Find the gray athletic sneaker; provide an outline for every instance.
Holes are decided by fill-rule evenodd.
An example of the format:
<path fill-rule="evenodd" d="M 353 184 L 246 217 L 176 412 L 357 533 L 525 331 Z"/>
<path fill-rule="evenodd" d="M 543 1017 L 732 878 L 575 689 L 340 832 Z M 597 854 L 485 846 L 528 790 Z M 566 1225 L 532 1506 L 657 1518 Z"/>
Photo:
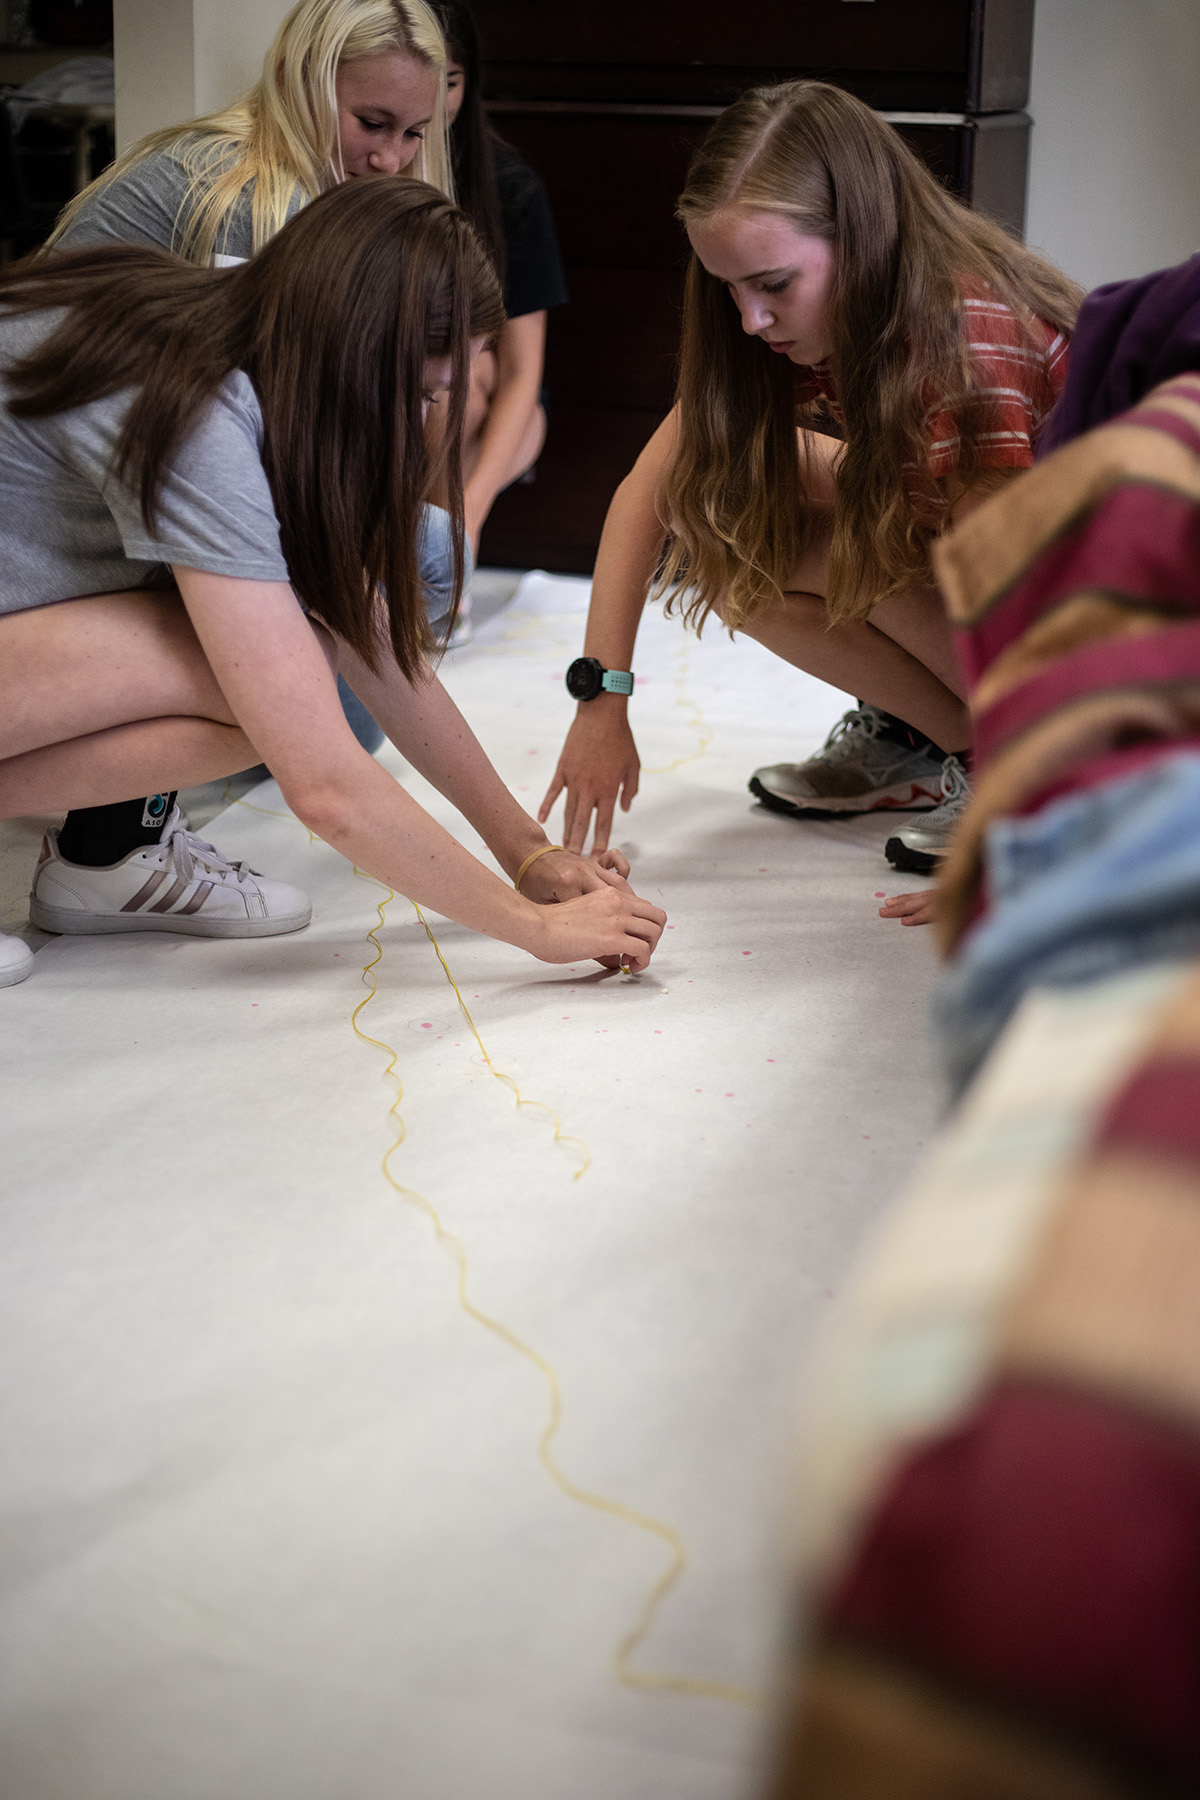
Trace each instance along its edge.
<path fill-rule="evenodd" d="M 758 769 L 749 782 L 750 791 L 769 809 L 800 816 L 842 816 L 882 810 L 926 810 L 938 804 L 943 764 L 928 745 L 917 750 L 881 735 L 885 723 L 876 707 L 862 706 L 846 713 L 830 734 L 820 754 L 804 763 L 775 765 Z"/>
<path fill-rule="evenodd" d="M 922 874 L 931 873 L 948 851 L 953 833 L 970 800 L 970 789 L 965 769 L 957 755 L 946 755 L 943 767 L 941 803 L 923 819 L 900 829 L 889 838 L 885 846 L 885 854 L 889 863 L 898 870 Z"/>

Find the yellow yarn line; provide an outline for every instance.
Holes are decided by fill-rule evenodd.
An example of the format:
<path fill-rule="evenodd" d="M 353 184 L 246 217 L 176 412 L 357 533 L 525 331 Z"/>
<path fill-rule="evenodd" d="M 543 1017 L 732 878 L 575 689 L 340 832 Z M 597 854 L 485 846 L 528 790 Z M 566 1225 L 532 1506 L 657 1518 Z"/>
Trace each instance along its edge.
<path fill-rule="evenodd" d="M 686 636 L 677 655 L 677 666 L 675 704 L 693 715 L 691 721 L 699 736 L 697 748 L 691 753 L 681 756 L 666 764 L 646 767 L 644 773 L 666 773 L 699 759 L 706 753 L 714 738 L 714 730 L 705 719 L 699 705 L 689 697 L 687 690 L 687 679 L 690 665 L 689 644 Z"/>
<path fill-rule="evenodd" d="M 524 1097 L 515 1079 L 495 1066 L 479 1034 L 466 1003 L 419 905 L 410 902 L 435 952 L 473 1037 L 492 1076 L 510 1089 L 519 1108 L 541 1109 L 552 1121 L 554 1142 L 574 1146 L 584 1159 L 571 1177 L 578 1181 L 591 1165 L 590 1153 L 580 1139 L 564 1131 L 558 1113 L 547 1103 Z M 235 803 L 263 815 L 290 820 L 302 826 L 308 833 L 310 844 L 322 841 L 292 813 L 263 808 L 239 798 Z M 353 866 L 354 874 L 363 880 L 376 880 L 357 867 Z M 395 897 L 391 889 L 388 896 Z"/>
<path fill-rule="evenodd" d="M 370 991 L 351 1013 L 351 1028 L 362 1041 L 380 1049 L 389 1059 L 383 1078 L 393 1081 L 397 1095 L 386 1116 L 394 1121 L 398 1133 L 381 1160 L 382 1174 L 398 1196 L 412 1202 L 429 1219 L 437 1239 L 450 1250 L 457 1268 L 457 1300 L 466 1315 L 499 1338 L 540 1372 L 547 1386 L 550 1413 L 538 1443 L 538 1458 L 552 1481 L 567 1498 L 658 1538 L 671 1552 L 670 1562 L 648 1591 L 632 1629 L 616 1644 L 610 1664 L 616 1680 L 630 1688 L 719 1700 L 760 1710 L 766 1706 L 765 1697 L 739 1684 L 634 1669 L 631 1658 L 648 1637 L 659 1608 L 685 1572 L 688 1551 L 676 1528 L 624 1503 L 577 1486 L 561 1467 L 550 1449 L 562 1423 L 563 1403 L 561 1380 L 551 1363 L 507 1326 L 478 1308 L 467 1294 L 468 1259 L 464 1242 L 445 1227 L 437 1210 L 424 1194 L 399 1182 L 391 1171 L 390 1160 L 406 1139 L 406 1127 L 398 1112 L 404 1089 L 396 1068 L 398 1053 L 394 1047 L 360 1029 L 359 1017 L 377 995 L 377 968 L 384 954 L 377 933 L 386 921 L 386 908 L 396 896 L 389 886 L 385 900 L 377 902 L 378 922 L 367 932 L 376 952 L 361 972 L 370 979 Z M 544 1102 L 523 1099 L 516 1081 L 494 1066 L 446 959 L 419 905 L 410 901 L 435 952 L 490 1073 L 512 1090 L 518 1106 L 534 1107 L 549 1113 L 554 1125 L 554 1141 L 576 1144 L 586 1159 L 572 1177 L 577 1181 L 590 1165 L 590 1155 L 580 1140 L 562 1132 L 558 1115 Z M 263 808 L 239 798 L 235 803 L 267 816 L 296 820 L 293 813 Z M 353 864 L 353 873 L 362 880 L 376 881 Z M 320 841 L 308 830 L 310 844 Z"/>
<path fill-rule="evenodd" d="M 363 976 L 370 979 L 370 990 L 350 1015 L 352 1028 L 362 1041 L 380 1049 L 389 1059 L 384 1075 L 397 1089 L 388 1114 L 398 1133 L 380 1161 L 384 1177 L 399 1197 L 411 1201 L 428 1218 L 438 1241 L 450 1251 L 457 1268 L 457 1300 L 464 1313 L 498 1338 L 539 1372 L 546 1384 L 550 1412 L 538 1443 L 538 1456 L 548 1476 L 565 1497 L 659 1539 L 672 1553 L 667 1567 L 652 1585 L 631 1630 L 620 1640 L 613 1653 L 612 1668 L 616 1679 L 628 1687 L 717 1699 L 758 1709 L 764 1705 L 762 1697 L 741 1685 L 636 1670 L 630 1661 L 649 1633 L 660 1605 L 682 1576 L 687 1564 L 687 1550 L 677 1529 L 629 1505 L 579 1486 L 563 1470 L 550 1448 L 563 1423 L 562 1383 L 552 1363 L 508 1326 L 476 1306 L 467 1290 L 469 1263 L 465 1245 L 457 1235 L 446 1228 L 435 1206 L 426 1196 L 400 1182 L 391 1171 L 391 1159 L 406 1139 L 406 1127 L 398 1112 L 405 1091 L 396 1069 L 399 1054 L 394 1047 L 362 1030 L 358 1019 L 378 994 L 377 970 L 384 953 L 377 934 L 386 922 L 386 908 L 396 896 L 389 887 L 386 899 L 377 902 L 378 922 L 367 932 L 376 953 L 363 967 Z M 418 906 L 418 914 L 492 1073 L 496 1074 L 438 944 Z M 355 867 L 360 878 L 374 880 Z"/>
<path fill-rule="evenodd" d="M 581 1153 L 583 1160 L 571 1178 L 577 1182 L 591 1165 L 590 1154 L 583 1142 L 575 1136 L 564 1131 L 559 1116 L 549 1104 L 523 1097 L 516 1080 L 495 1066 L 482 1040 L 463 996 L 420 906 L 415 902 L 410 902 L 433 948 L 447 980 L 454 992 L 460 1009 L 470 1031 L 493 1078 L 505 1085 L 513 1094 L 518 1108 L 534 1108 L 546 1113 L 553 1124 L 553 1142 L 572 1145 Z"/>

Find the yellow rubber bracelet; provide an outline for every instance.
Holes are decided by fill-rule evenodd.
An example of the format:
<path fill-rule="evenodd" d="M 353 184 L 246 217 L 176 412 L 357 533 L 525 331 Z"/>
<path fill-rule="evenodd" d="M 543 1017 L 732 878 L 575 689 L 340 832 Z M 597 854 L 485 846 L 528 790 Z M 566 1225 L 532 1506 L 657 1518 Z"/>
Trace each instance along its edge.
<path fill-rule="evenodd" d="M 520 892 L 522 880 L 534 862 L 544 855 L 562 850 L 562 846 L 554 844 L 547 844 L 533 851 L 521 864 L 514 879 L 514 887 L 516 891 Z"/>

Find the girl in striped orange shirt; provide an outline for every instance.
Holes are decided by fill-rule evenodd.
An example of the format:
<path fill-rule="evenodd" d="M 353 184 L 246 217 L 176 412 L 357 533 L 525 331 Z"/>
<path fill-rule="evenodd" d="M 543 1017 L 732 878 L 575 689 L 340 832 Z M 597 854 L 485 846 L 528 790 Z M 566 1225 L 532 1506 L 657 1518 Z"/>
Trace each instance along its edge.
<path fill-rule="evenodd" d="M 567 790 L 564 842 L 581 848 L 594 819 L 594 846 L 607 845 L 616 800 L 627 810 L 637 788 L 639 762 L 619 682 L 586 697 L 594 669 L 629 672 L 643 603 L 653 590 L 698 630 L 712 613 L 801 668 L 860 698 L 815 759 L 757 770 L 749 785 L 766 805 L 798 815 L 930 808 L 949 795 L 925 830 L 932 844 L 957 811 L 970 730 L 961 674 L 928 562 L 933 537 L 1032 459 L 1035 438 L 1066 376 L 1067 339 L 1081 297 L 1072 283 L 993 224 L 949 196 L 886 123 L 847 92 L 819 82 L 796 82 L 747 92 L 718 119 L 695 158 L 678 209 L 691 243 L 677 403 L 613 498 L 597 561 L 577 711 L 540 816 Z"/>

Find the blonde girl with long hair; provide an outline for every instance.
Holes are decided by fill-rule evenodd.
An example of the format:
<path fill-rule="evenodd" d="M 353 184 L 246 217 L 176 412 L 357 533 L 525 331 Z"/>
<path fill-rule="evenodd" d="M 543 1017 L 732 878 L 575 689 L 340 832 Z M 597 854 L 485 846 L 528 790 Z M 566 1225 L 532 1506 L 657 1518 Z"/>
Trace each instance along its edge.
<path fill-rule="evenodd" d="M 444 46 L 438 21 L 424 0 L 301 0 L 283 20 L 265 57 L 261 79 L 244 95 L 221 111 L 147 135 L 66 207 L 48 247 L 73 249 L 104 241 L 147 242 L 205 264 L 244 259 L 261 249 L 301 206 L 338 182 L 368 174 L 409 173 L 454 198 L 447 134 Z"/>
<path fill-rule="evenodd" d="M 754 772 L 752 790 L 780 811 L 831 814 L 933 806 L 971 741 L 964 686 L 928 559 L 933 538 L 1031 460 L 1037 433 L 1065 378 L 1067 341 L 1081 295 L 1067 279 L 996 226 L 949 196 L 885 122 L 847 92 L 807 80 L 748 91 L 719 118 L 694 159 L 678 210 L 691 244 L 676 405 L 613 498 L 597 560 L 583 659 L 570 673 L 579 706 L 539 817 L 566 791 L 565 843 L 607 845 L 617 798 L 626 811 L 637 790 L 639 761 L 626 714 L 636 630 L 652 589 L 698 630 L 712 614 L 797 666 L 860 698 L 817 758 Z"/>
<path fill-rule="evenodd" d="M 445 53 L 440 26 L 425 0 L 301 0 L 283 20 L 264 59 L 261 77 L 249 92 L 219 112 L 153 133 L 139 142 L 67 206 L 48 245 L 52 252 L 129 243 L 175 251 L 195 264 L 224 267 L 243 262 L 261 251 L 301 209 L 330 188 L 368 176 L 410 175 L 453 197 L 447 126 Z M 176 801 L 173 789 L 108 806 L 74 808 L 58 839 L 61 855 L 89 873 L 78 878 L 89 906 L 65 927 L 78 932 L 134 926 L 104 892 L 121 893 L 120 868 L 128 855 L 160 840 Z M 458 569 L 449 514 L 443 507 L 424 507 L 418 560 L 430 615 L 447 625 Z M 364 749 L 377 750 L 385 733 L 341 677 L 338 688 L 348 722 Z"/>

